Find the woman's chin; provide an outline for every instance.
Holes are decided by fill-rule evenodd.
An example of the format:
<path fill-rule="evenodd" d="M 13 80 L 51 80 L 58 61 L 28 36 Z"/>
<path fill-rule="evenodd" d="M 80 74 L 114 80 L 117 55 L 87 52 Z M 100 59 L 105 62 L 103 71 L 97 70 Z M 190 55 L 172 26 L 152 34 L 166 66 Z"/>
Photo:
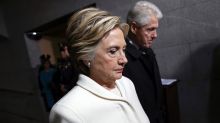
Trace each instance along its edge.
<path fill-rule="evenodd" d="M 122 74 L 117 74 L 116 77 L 116 79 L 121 79 L 122 78 Z"/>

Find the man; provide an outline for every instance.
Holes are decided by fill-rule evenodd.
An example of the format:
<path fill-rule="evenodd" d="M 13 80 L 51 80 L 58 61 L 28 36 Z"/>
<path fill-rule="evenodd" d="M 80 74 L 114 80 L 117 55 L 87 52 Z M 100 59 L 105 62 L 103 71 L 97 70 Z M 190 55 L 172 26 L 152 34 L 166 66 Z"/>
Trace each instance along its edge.
<path fill-rule="evenodd" d="M 151 48 L 152 43 L 157 36 L 158 21 L 162 18 L 162 14 L 158 7 L 151 3 L 146 1 L 138 1 L 135 5 L 128 13 L 127 18 L 127 23 L 131 26 L 126 40 L 127 43 L 126 54 L 128 61 L 127 65 L 125 67 L 123 74 L 129 78 L 134 82 L 137 93 L 140 101 L 145 111 L 149 118 L 151 123 L 165 123 L 165 102 L 164 100 L 160 74 L 154 52 Z"/>

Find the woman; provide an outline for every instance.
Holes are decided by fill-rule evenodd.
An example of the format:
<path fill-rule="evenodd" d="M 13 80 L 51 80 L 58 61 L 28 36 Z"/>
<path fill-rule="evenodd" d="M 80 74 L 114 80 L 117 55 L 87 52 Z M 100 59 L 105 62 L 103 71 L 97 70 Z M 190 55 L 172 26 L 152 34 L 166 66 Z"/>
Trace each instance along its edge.
<path fill-rule="evenodd" d="M 135 89 L 132 82 L 129 79 L 122 76 L 124 66 L 127 62 L 124 52 L 126 45 L 124 38 L 128 29 L 128 25 L 124 24 L 120 24 L 120 20 L 119 17 L 110 15 L 108 12 L 100 10 L 96 8 L 88 8 L 75 13 L 70 19 L 67 30 L 68 41 L 70 45 L 70 54 L 73 58 L 80 74 L 77 85 L 72 89 L 60 100 L 54 105 L 50 114 L 50 123 L 149 123 L 148 118 L 144 112 L 137 97 Z"/>

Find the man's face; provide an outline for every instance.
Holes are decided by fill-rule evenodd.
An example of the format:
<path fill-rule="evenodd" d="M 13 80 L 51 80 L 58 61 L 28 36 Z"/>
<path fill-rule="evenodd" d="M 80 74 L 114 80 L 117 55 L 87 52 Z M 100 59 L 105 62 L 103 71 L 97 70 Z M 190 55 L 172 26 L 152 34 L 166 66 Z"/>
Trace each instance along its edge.
<path fill-rule="evenodd" d="M 155 38 L 156 40 L 157 36 L 157 29 L 159 25 L 158 23 L 158 19 L 154 16 L 152 16 L 150 20 L 149 24 L 147 24 L 143 26 L 137 26 L 136 24 L 135 28 L 136 42 L 137 45 L 145 47 L 150 48 Z"/>

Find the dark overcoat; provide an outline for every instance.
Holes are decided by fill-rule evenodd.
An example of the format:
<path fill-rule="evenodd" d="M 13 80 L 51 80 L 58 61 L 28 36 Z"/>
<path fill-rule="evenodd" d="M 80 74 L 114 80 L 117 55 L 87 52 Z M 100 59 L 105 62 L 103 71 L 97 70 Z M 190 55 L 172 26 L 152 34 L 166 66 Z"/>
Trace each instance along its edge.
<path fill-rule="evenodd" d="M 125 66 L 125 68 L 123 72 L 123 75 L 131 79 L 133 82 L 135 86 L 137 93 L 138 97 L 145 112 L 148 116 L 150 120 L 151 123 L 164 123 L 165 121 L 165 103 L 163 94 L 163 90 L 162 86 L 161 79 L 157 63 L 154 52 L 151 48 L 139 48 L 135 47 L 132 43 L 127 40 L 126 39 L 127 44 L 126 51 L 125 51 L 128 62 Z"/>

